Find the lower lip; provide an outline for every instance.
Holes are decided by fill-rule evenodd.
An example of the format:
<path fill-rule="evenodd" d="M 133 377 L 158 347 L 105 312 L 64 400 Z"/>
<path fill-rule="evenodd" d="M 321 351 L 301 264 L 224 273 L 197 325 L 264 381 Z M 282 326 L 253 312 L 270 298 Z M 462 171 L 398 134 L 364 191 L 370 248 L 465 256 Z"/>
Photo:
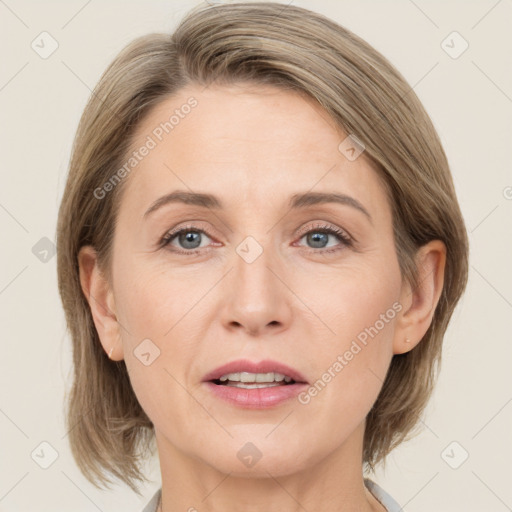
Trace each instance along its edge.
<path fill-rule="evenodd" d="M 218 385 L 209 381 L 204 383 L 211 392 L 216 396 L 236 406 L 245 408 L 258 409 L 268 408 L 280 404 L 297 396 L 303 390 L 307 387 L 307 383 L 298 383 L 262 388 L 249 389 L 223 385 Z"/>

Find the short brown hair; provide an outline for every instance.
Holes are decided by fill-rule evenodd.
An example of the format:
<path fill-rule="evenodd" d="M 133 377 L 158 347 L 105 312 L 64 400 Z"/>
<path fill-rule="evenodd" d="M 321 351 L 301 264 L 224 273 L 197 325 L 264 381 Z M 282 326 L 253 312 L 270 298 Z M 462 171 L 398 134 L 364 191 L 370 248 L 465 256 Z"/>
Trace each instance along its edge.
<path fill-rule="evenodd" d="M 71 447 L 78 466 L 92 483 L 108 485 L 107 472 L 121 479 L 137 492 L 135 481 L 145 479 L 139 464 L 154 437 L 153 426 L 133 392 L 124 361 L 110 361 L 101 346 L 86 297 L 81 290 L 77 253 L 83 245 L 93 245 L 105 275 L 110 276 L 111 245 L 116 218 L 126 178 L 100 201 L 93 195 L 122 165 L 140 120 L 156 105 L 189 84 L 228 84 L 242 82 L 271 85 L 305 94 L 317 101 L 346 133 L 353 134 L 364 144 L 366 155 L 376 164 L 391 203 L 396 250 L 402 276 L 414 287 L 418 285 L 414 257 L 418 248 L 434 239 L 443 241 L 447 249 L 444 286 L 429 329 L 420 343 L 407 353 L 394 355 L 381 391 L 366 420 L 362 460 L 370 470 L 411 433 L 431 394 L 440 360 L 443 337 L 457 302 L 465 290 L 468 270 L 468 240 L 445 153 L 428 114 L 405 79 L 385 58 L 361 38 L 326 17 L 306 9 L 272 2 L 216 5 L 192 10 L 172 34 L 152 34 L 140 37 L 123 49 L 103 74 L 82 115 L 74 143 L 68 178 L 60 207 L 57 230 L 58 285 L 73 345 L 74 380 L 68 400 L 67 422 Z"/>

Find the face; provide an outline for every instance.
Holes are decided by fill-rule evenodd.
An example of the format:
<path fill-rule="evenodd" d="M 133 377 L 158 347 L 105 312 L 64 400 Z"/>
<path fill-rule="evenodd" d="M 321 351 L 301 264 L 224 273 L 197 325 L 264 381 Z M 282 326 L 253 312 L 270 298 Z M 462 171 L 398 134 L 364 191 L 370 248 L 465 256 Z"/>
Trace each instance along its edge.
<path fill-rule="evenodd" d="M 148 147 L 127 179 L 118 216 L 113 248 L 112 305 L 120 327 L 118 354 L 125 360 L 136 396 L 155 426 L 158 443 L 229 474 L 286 474 L 307 468 L 348 445 L 363 432 L 365 418 L 376 399 L 391 360 L 403 288 L 393 238 L 391 210 L 382 182 L 364 152 L 356 159 L 358 148 L 347 137 L 316 104 L 292 92 L 240 84 L 235 86 L 188 87 L 155 107 L 139 126 L 132 148 Z M 270 366 L 245 368 L 271 373 L 273 364 L 285 374 L 296 370 L 295 383 L 251 389 L 232 382 L 229 386 L 204 381 L 208 374 L 225 364 L 241 360 L 257 363 L 270 360 Z M 214 202 L 179 201 L 191 193 L 214 195 Z M 241 463 L 240 453 L 259 456 L 263 458 L 252 468 Z M 337 194 L 341 201 L 317 202 L 318 194 Z M 160 198 L 176 191 L 184 193 L 173 201 L 156 203 Z M 171 129 L 161 129 L 174 113 Z"/>

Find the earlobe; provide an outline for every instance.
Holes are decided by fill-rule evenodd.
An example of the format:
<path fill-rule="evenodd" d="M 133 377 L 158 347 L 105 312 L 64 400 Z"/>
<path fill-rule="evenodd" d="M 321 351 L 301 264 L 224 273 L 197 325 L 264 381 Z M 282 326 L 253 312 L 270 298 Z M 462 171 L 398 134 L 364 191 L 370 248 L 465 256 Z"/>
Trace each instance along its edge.
<path fill-rule="evenodd" d="M 83 292 L 89 304 L 93 320 L 102 346 L 109 358 L 115 360 L 119 360 L 123 359 L 123 353 L 119 327 L 115 313 L 115 304 L 112 290 L 108 281 L 104 276 L 99 268 L 95 249 L 91 246 L 85 246 L 80 249 L 78 256 L 78 260 L 80 275 L 80 280 Z"/>
<path fill-rule="evenodd" d="M 419 249 L 416 258 L 418 273 L 418 287 L 414 290 L 406 283 L 402 289 L 401 302 L 405 307 L 397 322 L 395 332 L 395 338 L 393 342 L 393 354 L 399 354 L 407 352 L 414 348 L 421 340 L 430 326 L 443 289 L 446 258 L 446 246 L 441 240 L 433 240 Z"/>

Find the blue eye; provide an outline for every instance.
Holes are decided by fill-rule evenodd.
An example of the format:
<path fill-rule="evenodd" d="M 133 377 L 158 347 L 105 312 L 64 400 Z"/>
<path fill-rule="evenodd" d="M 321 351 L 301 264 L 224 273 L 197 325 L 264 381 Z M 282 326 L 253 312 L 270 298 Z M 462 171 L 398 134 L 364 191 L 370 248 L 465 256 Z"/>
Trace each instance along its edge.
<path fill-rule="evenodd" d="M 352 239 L 340 229 L 327 226 L 322 226 L 311 229 L 302 235 L 301 239 L 306 237 L 308 243 L 312 243 L 313 245 L 312 249 L 324 249 L 329 240 L 329 236 L 333 236 L 345 246 L 352 246 Z M 328 253 L 340 250 L 339 244 L 333 248 L 327 249 L 319 252 Z M 320 251 L 312 251 L 316 253 Z"/>
<path fill-rule="evenodd" d="M 326 225 L 318 225 L 307 231 L 302 233 L 300 240 L 306 237 L 308 242 L 314 245 L 308 250 L 316 254 L 331 253 L 353 245 L 353 241 L 350 236 L 340 229 Z M 168 233 L 160 240 L 160 248 L 169 247 L 171 251 L 180 254 L 191 256 L 200 252 L 205 247 L 200 247 L 203 235 L 210 238 L 206 231 L 191 225 Z M 342 244 L 337 244 L 332 248 L 324 249 L 327 243 L 330 235 L 335 237 Z M 170 245 L 176 239 L 181 248 Z M 212 248 L 206 247 L 207 250 Z"/>
<path fill-rule="evenodd" d="M 198 229 L 193 226 L 188 226 L 167 234 L 161 239 L 161 247 L 170 246 L 172 241 L 176 238 L 184 250 L 174 249 L 173 247 L 172 251 L 183 254 L 191 255 L 197 253 L 202 240 L 201 239 L 203 234 L 208 236 L 204 230 Z"/>

